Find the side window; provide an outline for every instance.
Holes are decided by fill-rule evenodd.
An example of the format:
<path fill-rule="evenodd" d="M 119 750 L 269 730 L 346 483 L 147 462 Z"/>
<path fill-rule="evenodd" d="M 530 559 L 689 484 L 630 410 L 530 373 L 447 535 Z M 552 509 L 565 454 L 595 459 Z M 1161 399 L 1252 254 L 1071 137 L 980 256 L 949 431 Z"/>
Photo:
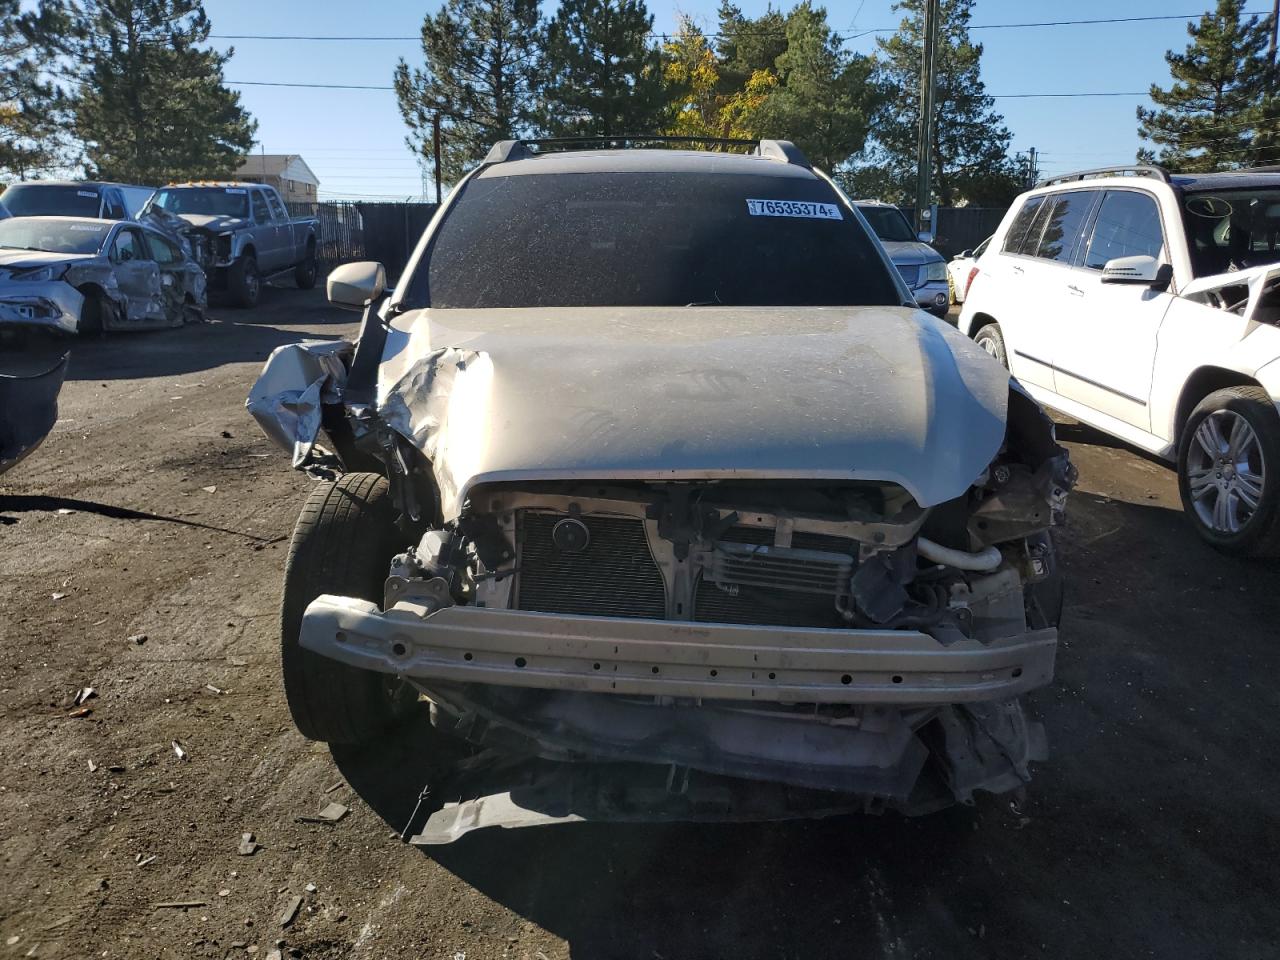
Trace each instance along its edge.
<path fill-rule="evenodd" d="M 1097 196 L 1097 191 L 1073 191 L 1058 195 L 1046 221 L 1036 254 L 1038 257 L 1060 263 L 1069 264 L 1087 222 Z"/>
<path fill-rule="evenodd" d="M 261 191 L 257 190 L 251 191 L 252 212 L 254 221 L 259 224 L 270 223 L 270 211 Z"/>
<path fill-rule="evenodd" d="M 180 261 L 182 257 L 170 242 L 163 238 L 151 233 L 146 233 L 145 239 L 152 258 L 161 265 L 167 265 Z"/>
<path fill-rule="evenodd" d="M 1023 244 L 1033 220 L 1043 204 L 1044 197 L 1033 197 L 1026 201 L 1015 217 L 1004 240 L 1002 251 L 1008 253 L 1021 253 Z"/>
<path fill-rule="evenodd" d="M 1110 191 L 1105 194 L 1098 213 L 1084 264 L 1089 269 L 1101 270 L 1108 261 L 1116 258 L 1143 255 L 1159 258 L 1163 247 L 1163 236 L 1158 207 L 1154 199 L 1146 194 L 1134 191 Z"/>
<path fill-rule="evenodd" d="M 118 232 L 112 245 L 111 254 L 112 260 L 118 263 L 125 263 L 146 258 L 139 239 L 135 231 L 128 229 L 123 229 Z"/>
<path fill-rule="evenodd" d="M 127 219 L 127 216 L 120 193 L 113 190 L 107 192 L 104 196 L 104 208 L 103 215 L 105 219 Z"/>
<path fill-rule="evenodd" d="M 282 220 L 287 219 L 287 213 L 277 194 L 273 191 L 264 191 L 269 202 L 271 210 L 277 219 Z"/>

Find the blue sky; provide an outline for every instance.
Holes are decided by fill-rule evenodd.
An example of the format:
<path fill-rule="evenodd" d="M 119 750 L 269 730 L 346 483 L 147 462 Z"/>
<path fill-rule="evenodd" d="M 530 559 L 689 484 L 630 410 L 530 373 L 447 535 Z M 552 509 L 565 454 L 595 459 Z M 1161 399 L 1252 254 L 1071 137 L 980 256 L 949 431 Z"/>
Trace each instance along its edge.
<path fill-rule="evenodd" d="M 1152 82 L 1168 83 L 1164 51 L 1186 45 L 1185 21 L 1024 28 L 974 29 L 972 37 L 984 44 L 983 79 L 1012 132 L 1015 152 L 1034 146 L 1043 154 L 1042 169 L 1046 173 L 1132 160 L 1138 146 L 1134 109 L 1146 98 L 1129 96 L 1063 99 L 1003 97 L 1010 94 L 1145 91 Z M 391 91 L 326 90 L 239 86 L 244 102 L 259 121 L 259 148 L 269 153 L 300 153 L 318 174 L 323 196 L 417 196 L 423 192 L 421 169 L 404 143 L 405 131 Z M 279 0 L 205 0 L 214 35 L 245 34 L 417 36 L 424 15 L 441 4 L 411 0 Z M 214 39 L 220 47 L 235 46 L 235 55 L 226 68 L 227 80 L 388 85 L 396 59 L 422 60 L 417 41 L 306 42 Z M 1018 0 L 977 0 L 972 21 L 974 26 L 1032 21 L 1193 14 L 1210 0 L 1075 0 L 1071 3 Z M 831 25 L 843 33 L 893 27 L 898 22 L 889 0 L 844 0 L 826 5 Z M 657 32 L 671 32 L 681 11 L 714 30 L 717 0 L 649 0 Z M 874 35 L 850 40 L 849 49 L 869 53 L 874 49 Z M 739 0 L 743 11 L 754 16 L 766 9 L 768 0 Z M 1264 0 L 1253 0 L 1251 11 L 1270 7 Z"/>

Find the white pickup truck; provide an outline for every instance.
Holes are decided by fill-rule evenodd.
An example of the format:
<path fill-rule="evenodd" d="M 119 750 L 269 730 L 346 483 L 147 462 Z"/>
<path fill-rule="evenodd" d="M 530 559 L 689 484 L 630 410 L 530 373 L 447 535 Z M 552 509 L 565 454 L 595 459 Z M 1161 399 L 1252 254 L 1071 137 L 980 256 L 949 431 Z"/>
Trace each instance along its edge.
<path fill-rule="evenodd" d="M 291 217 L 275 189 L 267 185 L 238 182 L 199 182 L 169 185 L 158 190 L 143 213 L 187 237 L 208 275 L 210 290 L 226 290 L 236 305 L 249 308 L 257 304 L 263 281 L 292 270 L 297 287 L 312 289 L 317 279 L 317 218 Z"/>

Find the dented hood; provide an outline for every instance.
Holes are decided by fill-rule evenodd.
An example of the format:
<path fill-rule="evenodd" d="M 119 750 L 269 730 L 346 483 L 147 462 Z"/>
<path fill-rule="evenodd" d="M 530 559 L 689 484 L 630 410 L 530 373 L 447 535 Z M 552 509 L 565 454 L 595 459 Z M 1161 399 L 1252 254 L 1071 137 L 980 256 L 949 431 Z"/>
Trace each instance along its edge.
<path fill-rule="evenodd" d="M 171 215 L 194 227 L 215 233 L 235 231 L 247 225 L 248 221 L 242 218 L 222 215 L 184 213 Z"/>
<path fill-rule="evenodd" d="M 954 329 L 914 309 L 884 307 L 796 308 L 686 308 L 564 308 L 412 311 L 392 319 L 379 376 L 378 405 L 385 420 L 422 450 L 432 462 L 447 516 L 456 515 L 470 488 L 484 482 L 543 479 L 676 479 L 731 478 L 878 480 L 899 483 L 925 506 L 961 495 L 994 457 L 1003 439 L 1009 384 L 1007 371 Z"/>

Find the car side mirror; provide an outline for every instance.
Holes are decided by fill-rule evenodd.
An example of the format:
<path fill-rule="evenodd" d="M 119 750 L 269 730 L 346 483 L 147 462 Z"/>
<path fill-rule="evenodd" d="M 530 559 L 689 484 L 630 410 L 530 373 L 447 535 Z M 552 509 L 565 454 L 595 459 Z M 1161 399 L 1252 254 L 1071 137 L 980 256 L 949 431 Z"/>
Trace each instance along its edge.
<path fill-rule="evenodd" d="M 931 244 L 934 239 L 931 229 L 917 232 L 917 238 L 920 243 Z"/>
<path fill-rule="evenodd" d="M 348 309 L 361 310 L 383 294 L 386 288 L 386 274 L 382 263 L 373 261 L 361 261 L 342 265 L 334 269 L 327 278 L 327 295 L 330 302 L 336 306 Z"/>
<path fill-rule="evenodd" d="M 1139 255 L 1112 259 L 1106 262 L 1102 269 L 1102 283 L 1142 285 L 1159 290 L 1166 290 L 1172 281 L 1172 267 L 1168 264 L 1161 264 L 1153 257 L 1145 255 Z"/>

